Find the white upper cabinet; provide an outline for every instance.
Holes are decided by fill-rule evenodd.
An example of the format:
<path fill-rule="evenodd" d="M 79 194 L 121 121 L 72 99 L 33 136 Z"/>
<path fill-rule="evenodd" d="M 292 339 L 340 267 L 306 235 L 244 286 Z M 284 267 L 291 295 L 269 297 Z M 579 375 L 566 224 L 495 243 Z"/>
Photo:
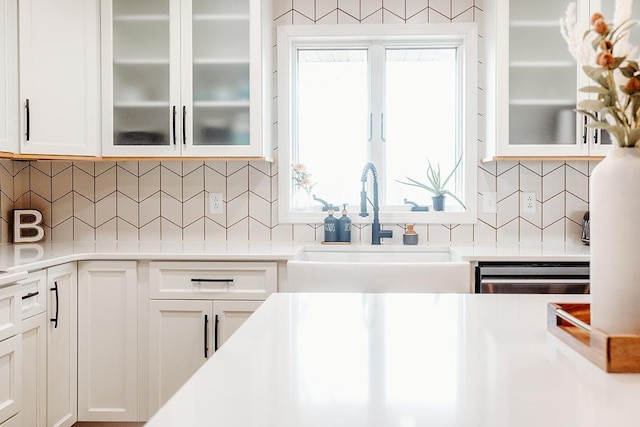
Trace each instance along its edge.
<path fill-rule="evenodd" d="M 17 6 L 17 0 L 0 0 L 0 151 L 13 153 L 18 151 L 19 142 L 18 133 L 18 89 L 17 85 L 18 75 Z"/>
<path fill-rule="evenodd" d="M 18 0 L 19 27 L 20 119 L 20 152 L 28 154 L 99 155 L 100 141 L 100 53 L 99 0 Z"/>
<path fill-rule="evenodd" d="M 271 96 L 266 92 L 271 86 L 271 12 L 268 1 L 250 0 L 114 0 L 102 2 L 103 122 L 103 156 L 166 156 L 267 157 L 271 130 L 270 109 Z"/>
<path fill-rule="evenodd" d="M 571 55 L 560 31 L 560 18 L 564 17 L 567 3 L 554 0 L 491 0 L 486 3 L 487 55 L 487 113 L 486 154 L 487 158 L 538 156 L 542 157 L 601 156 L 612 146 L 607 134 L 585 128 L 585 117 L 574 112 L 578 100 L 586 96 L 577 89 L 590 83 L 582 71 L 582 67 Z M 577 0 L 577 20 L 588 26 L 590 14 L 597 9 L 597 1 Z"/>

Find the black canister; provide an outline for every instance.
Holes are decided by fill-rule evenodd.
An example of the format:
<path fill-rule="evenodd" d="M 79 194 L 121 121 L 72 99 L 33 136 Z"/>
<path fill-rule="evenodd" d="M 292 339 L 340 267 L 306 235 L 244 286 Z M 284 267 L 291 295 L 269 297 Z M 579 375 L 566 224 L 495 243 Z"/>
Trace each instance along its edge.
<path fill-rule="evenodd" d="M 338 220 L 333 216 L 334 214 L 333 210 L 329 210 L 327 216 L 324 221 L 324 242 L 338 242 L 338 231 L 337 233 L 338 228 L 337 226 Z"/>
<path fill-rule="evenodd" d="M 343 205 L 342 216 L 338 220 L 337 224 L 338 226 L 338 242 L 351 242 L 351 219 L 347 216 L 346 204 Z"/>

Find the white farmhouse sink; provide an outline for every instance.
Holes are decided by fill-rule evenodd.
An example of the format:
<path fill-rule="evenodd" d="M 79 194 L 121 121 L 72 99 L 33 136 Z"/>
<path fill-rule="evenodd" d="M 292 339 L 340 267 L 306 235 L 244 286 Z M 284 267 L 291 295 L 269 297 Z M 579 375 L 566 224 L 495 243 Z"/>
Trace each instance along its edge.
<path fill-rule="evenodd" d="M 294 292 L 431 292 L 468 293 L 471 289 L 471 268 L 469 262 L 457 261 L 448 248 L 432 248 L 420 246 L 306 246 L 287 265 L 287 291 Z"/>
<path fill-rule="evenodd" d="M 403 246 L 371 246 L 334 247 L 326 246 L 312 246 L 304 247 L 297 255 L 294 259 L 303 261 L 340 262 L 355 263 L 371 262 L 396 263 L 433 262 L 452 261 L 451 251 L 447 248 L 425 248 L 419 249 Z"/>

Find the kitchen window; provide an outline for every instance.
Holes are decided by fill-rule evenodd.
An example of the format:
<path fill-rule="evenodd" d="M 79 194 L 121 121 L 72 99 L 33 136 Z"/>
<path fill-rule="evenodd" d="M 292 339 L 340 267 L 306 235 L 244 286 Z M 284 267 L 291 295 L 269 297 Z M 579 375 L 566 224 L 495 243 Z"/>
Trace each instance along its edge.
<path fill-rule="evenodd" d="M 316 222 L 322 218 L 322 201 L 341 208 L 346 203 L 352 219 L 358 223 L 362 170 L 370 161 L 377 168 L 381 222 L 449 223 L 470 223 L 476 221 L 477 107 L 477 38 L 475 24 L 444 24 L 410 25 L 278 26 L 278 119 L 279 219 L 281 223 Z M 446 187 L 455 197 L 447 195 L 444 211 L 434 211 L 430 192 L 422 188 L 401 184 L 410 178 L 427 184 L 427 162 L 445 178 L 454 170 Z M 367 176 L 368 197 L 372 200 L 371 176 Z"/>

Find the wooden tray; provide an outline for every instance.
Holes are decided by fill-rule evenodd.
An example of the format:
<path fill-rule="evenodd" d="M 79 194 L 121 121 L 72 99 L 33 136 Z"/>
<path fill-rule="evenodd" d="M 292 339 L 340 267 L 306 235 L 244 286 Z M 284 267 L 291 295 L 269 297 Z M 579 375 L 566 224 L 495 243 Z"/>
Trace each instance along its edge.
<path fill-rule="evenodd" d="M 547 326 L 549 331 L 565 343 L 599 367 L 607 372 L 618 373 L 640 373 L 640 336 L 632 335 L 609 336 L 597 329 L 590 326 L 590 303 L 549 303 L 548 308 Z"/>

